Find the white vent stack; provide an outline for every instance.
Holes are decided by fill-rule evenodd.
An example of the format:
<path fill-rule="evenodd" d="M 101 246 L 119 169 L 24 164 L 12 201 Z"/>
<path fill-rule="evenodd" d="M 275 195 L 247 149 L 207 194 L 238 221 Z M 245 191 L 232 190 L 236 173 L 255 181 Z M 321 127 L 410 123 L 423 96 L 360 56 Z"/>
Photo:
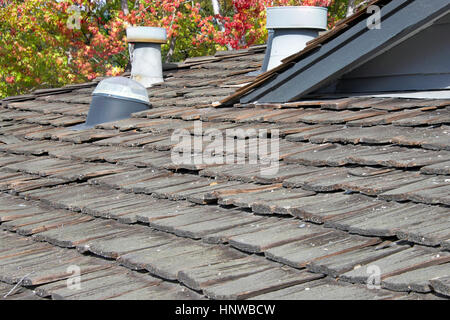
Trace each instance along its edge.
<path fill-rule="evenodd" d="M 128 27 L 126 31 L 128 43 L 132 44 L 132 49 L 130 49 L 131 73 L 131 78 L 148 88 L 154 84 L 163 82 L 163 72 L 161 54 L 161 44 L 165 44 L 167 41 L 167 36 L 165 28 L 147 27 Z"/>
<path fill-rule="evenodd" d="M 267 52 L 269 59 L 267 67 L 265 71 L 275 68 L 282 63 L 281 61 L 287 57 L 303 50 L 308 42 L 316 38 L 319 34 L 319 32 L 327 29 L 327 8 L 322 7 L 302 6 L 289 6 L 285 7 L 267 7 L 267 24 L 266 28 L 273 31 L 273 37 L 271 43 L 269 42 Z"/>

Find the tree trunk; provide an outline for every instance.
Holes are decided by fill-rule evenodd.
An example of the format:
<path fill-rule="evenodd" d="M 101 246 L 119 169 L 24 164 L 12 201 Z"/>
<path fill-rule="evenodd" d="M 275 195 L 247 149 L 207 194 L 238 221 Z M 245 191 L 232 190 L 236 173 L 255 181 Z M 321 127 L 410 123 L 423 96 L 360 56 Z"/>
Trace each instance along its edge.
<path fill-rule="evenodd" d="M 211 0 L 214 15 L 221 15 L 220 5 L 219 0 Z M 225 32 L 225 28 L 221 21 L 217 19 L 217 23 L 221 32 Z M 232 47 L 228 44 L 226 45 L 228 50 L 232 50 Z"/>
<path fill-rule="evenodd" d="M 348 4 L 346 17 L 348 17 L 355 13 L 370 2 L 370 0 L 356 1 L 358 0 L 348 0 Z"/>
<path fill-rule="evenodd" d="M 165 62 L 166 63 L 170 63 L 175 50 L 176 37 L 172 37 L 170 40 L 169 49 L 166 55 Z"/>
<path fill-rule="evenodd" d="M 354 14 L 355 12 L 356 4 L 356 0 L 348 0 L 348 5 L 347 10 L 346 17 L 348 17 Z"/>
<path fill-rule="evenodd" d="M 218 0 L 211 0 L 212 5 L 214 14 L 216 15 L 220 14 L 220 5 Z"/>
<path fill-rule="evenodd" d="M 128 15 L 129 14 L 128 1 L 129 0 L 121 0 L 121 8 L 125 15 Z"/>
<path fill-rule="evenodd" d="M 214 15 L 221 15 L 220 4 L 218 0 L 211 0 Z M 221 21 L 217 20 L 217 22 L 219 26 L 220 31 L 223 32 L 225 31 L 225 28 Z"/>

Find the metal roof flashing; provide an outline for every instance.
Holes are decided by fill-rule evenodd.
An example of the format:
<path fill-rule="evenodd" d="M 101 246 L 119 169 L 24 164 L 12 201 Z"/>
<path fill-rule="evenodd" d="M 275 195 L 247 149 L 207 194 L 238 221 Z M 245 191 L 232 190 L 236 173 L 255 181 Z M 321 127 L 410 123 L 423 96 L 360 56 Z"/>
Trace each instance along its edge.
<path fill-rule="evenodd" d="M 72 127 L 71 130 L 82 130 L 92 128 L 99 124 L 129 118 L 132 113 L 143 111 L 149 108 L 150 104 L 146 88 L 136 81 L 123 77 L 112 77 L 101 81 L 92 94 L 92 99 L 86 122 Z"/>
<path fill-rule="evenodd" d="M 450 90 L 438 90 L 436 91 L 428 91 L 406 92 L 394 92 L 386 93 L 374 94 L 362 95 L 364 96 L 382 98 L 400 98 L 423 99 L 450 99 Z"/>

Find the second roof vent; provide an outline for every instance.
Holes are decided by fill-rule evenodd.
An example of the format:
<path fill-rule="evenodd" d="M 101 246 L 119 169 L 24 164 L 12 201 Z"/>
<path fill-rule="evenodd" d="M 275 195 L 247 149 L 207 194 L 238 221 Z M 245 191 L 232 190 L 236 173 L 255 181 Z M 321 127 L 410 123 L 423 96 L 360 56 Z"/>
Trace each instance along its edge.
<path fill-rule="evenodd" d="M 147 88 L 151 87 L 154 84 L 163 82 L 163 75 L 161 53 L 161 44 L 167 43 L 167 36 L 165 28 L 147 27 L 130 27 L 126 29 L 127 37 L 127 41 L 132 45 L 130 49 L 131 71 L 131 77 L 132 79 L 141 83 Z"/>
<path fill-rule="evenodd" d="M 327 29 L 327 8 L 322 7 L 302 6 L 289 6 L 285 7 L 267 7 L 267 30 L 273 30 L 273 37 L 266 52 L 270 55 L 266 71 L 274 68 L 281 64 L 283 59 L 304 49 L 307 43 L 318 36 L 319 32 Z"/>

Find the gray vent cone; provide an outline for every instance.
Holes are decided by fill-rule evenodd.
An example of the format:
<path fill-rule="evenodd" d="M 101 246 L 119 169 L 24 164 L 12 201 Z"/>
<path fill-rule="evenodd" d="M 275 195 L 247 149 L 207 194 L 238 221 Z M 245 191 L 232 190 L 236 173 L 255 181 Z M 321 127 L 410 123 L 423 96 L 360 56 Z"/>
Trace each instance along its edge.
<path fill-rule="evenodd" d="M 92 128 L 98 124 L 129 118 L 133 113 L 149 109 L 150 105 L 146 88 L 141 84 L 133 80 L 123 77 L 113 77 L 101 81 L 97 86 L 92 95 L 92 100 L 86 122 L 75 126 L 71 127 L 72 130 L 80 130 Z"/>

